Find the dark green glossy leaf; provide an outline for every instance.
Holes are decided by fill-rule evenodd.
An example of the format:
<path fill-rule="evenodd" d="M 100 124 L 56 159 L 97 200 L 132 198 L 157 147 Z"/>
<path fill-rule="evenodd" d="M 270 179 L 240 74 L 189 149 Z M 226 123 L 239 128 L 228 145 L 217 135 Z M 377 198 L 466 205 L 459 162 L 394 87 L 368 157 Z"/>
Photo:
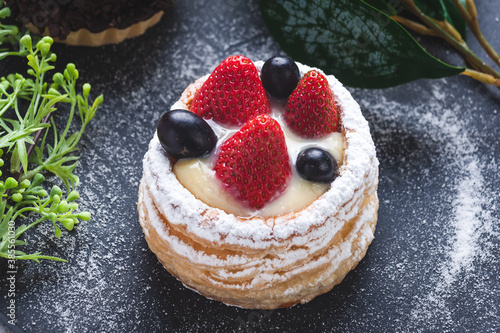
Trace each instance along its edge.
<path fill-rule="evenodd" d="M 366 88 L 383 88 L 397 85 L 421 78 L 438 78 L 455 75 L 465 69 L 450 66 L 440 61 L 429 54 L 416 42 L 406 30 L 383 13 L 361 1 L 355 0 L 314 1 L 300 0 L 282 0 L 272 1 L 260 0 L 259 4 L 264 20 L 270 31 L 286 53 L 297 61 L 323 69 L 327 73 L 335 74 L 345 85 Z"/>
<path fill-rule="evenodd" d="M 389 3 L 385 0 L 365 0 L 364 2 L 374 7 L 390 16 L 395 15 L 400 11 L 402 11 L 403 7 L 403 5 L 396 0 Z"/>
<path fill-rule="evenodd" d="M 414 0 L 414 2 L 419 9 L 424 13 L 429 16 L 441 21 L 445 19 L 443 5 L 442 7 L 441 0 Z"/>

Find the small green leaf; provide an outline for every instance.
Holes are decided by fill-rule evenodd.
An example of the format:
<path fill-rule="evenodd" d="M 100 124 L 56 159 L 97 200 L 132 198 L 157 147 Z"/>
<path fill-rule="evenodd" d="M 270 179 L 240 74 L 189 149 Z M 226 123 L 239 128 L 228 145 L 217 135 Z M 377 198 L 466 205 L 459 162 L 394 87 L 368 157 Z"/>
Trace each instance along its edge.
<path fill-rule="evenodd" d="M 28 171 L 28 158 L 25 141 L 21 139 L 16 142 L 16 147 L 18 154 L 19 159 L 24 170 L 26 172 L 27 169 Z"/>
<path fill-rule="evenodd" d="M 362 1 L 348 0 L 321 1 L 291 0 L 282 0 L 272 1 L 260 0 L 259 4 L 264 20 L 270 31 L 286 53 L 296 60 L 322 69 L 327 73 L 333 73 L 346 85 L 364 88 L 383 88 L 397 85 L 421 78 L 439 78 L 458 74 L 465 69 L 447 65 L 425 51 L 407 31 L 385 14 Z"/>
<path fill-rule="evenodd" d="M 15 255 L 18 256 L 26 256 L 26 253 L 20 250 L 15 250 Z"/>
<path fill-rule="evenodd" d="M 29 226 L 25 225 L 22 225 L 18 227 L 15 232 L 15 238 L 17 238 L 27 230 L 29 229 Z"/>
<path fill-rule="evenodd" d="M 20 155 L 16 144 L 16 147 L 12 152 L 10 160 L 10 170 L 11 174 L 16 174 L 19 170 L 21 164 Z"/>
<path fill-rule="evenodd" d="M 0 236 L 2 236 L 6 234 L 9 226 L 8 227 L 9 220 L 2 217 L 2 219 L 0 223 Z"/>

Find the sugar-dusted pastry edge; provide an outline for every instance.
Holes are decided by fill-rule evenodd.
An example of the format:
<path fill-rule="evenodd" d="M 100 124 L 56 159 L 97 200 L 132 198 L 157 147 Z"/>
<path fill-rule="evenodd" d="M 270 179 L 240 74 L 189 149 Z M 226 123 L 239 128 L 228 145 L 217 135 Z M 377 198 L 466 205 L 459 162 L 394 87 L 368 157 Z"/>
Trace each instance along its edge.
<path fill-rule="evenodd" d="M 209 298 L 218 300 L 226 304 L 245 308 L 268 309 L 293 306 L 298 303 L 306 303 L 321 294 L 328 292 L 344 278 L 362 259 L 372 241 L 377 219 L 378 199 L 374 190 L 379 182 L 374 182 L 364 193 L 371 193 L 356 208 L 358 214 L 345 223 L 322 248 L 316 249 L 303 258 L 295 252 L 302 252 L 302 248 L 296 248 L 287 240 L 281 240 L 281 246 L 267 251 L 247 252 L 245 247 L 235 250 L 220 250 L 215 253 L 204 253 L 202 249 L 216 247 L 220 244 L 203 245 L 198 243 L 194 246 L 190 245 L 191 240 L 189 233 L 171 232 L 169 221 L 160 217 L 146 186 L 142 181 L 139 193 L 139 208 L 140 222 L 145 234 L 148 245 L 167 270 L 189 288 L 194 290 Z M 298 257 L 297 261 L 292 260 L 288 265 L 279 266 L 284 260 L 278 256 Z M 228 279 L 221 278 L 221 273 L 230 276 L 233 271 L 238 276 Z M 240 256 L 240 260 L 236 265 L 230 257 Z M 158 228 L 157 221 L 162 223 L 165 228 Z M 237 274 L 246 270 L 248 274 Z M 215 255 L 219 260 L 213 259 Z M 182 246 L 184 250 L 179 251 Z"/>

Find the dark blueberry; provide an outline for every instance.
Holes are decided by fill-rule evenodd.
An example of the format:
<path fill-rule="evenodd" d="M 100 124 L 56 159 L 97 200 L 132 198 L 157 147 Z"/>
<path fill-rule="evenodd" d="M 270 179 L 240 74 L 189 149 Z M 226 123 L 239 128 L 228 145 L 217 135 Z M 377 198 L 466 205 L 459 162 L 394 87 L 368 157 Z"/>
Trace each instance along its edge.
<path fill-rule="evenodd" d="M 217 137 L 208 123 L 195 113 L 185 110 L 173 110 L 164 114 L 159 121 L 157 127 L 157 133 L 160 143 L 167 153 L 175 159 L 197 157 L 209 154 L 213 149 L 217 142 Z"/>
<path fill-rule="evenodd" d="M 263 66 L 261 72 L 261 79 L 263 86 L 271 96 L 282 99 L 287 98 L 293 91 L 297 85 L 300 79 L 300 72 L 295 62 L 290 57 L 274 56 L 266 61 Z"/>
<path fill-rule="evenodd" d="M 309 181 L 323 183 L 331 183 L 338 175 L 338 166 L 332 155 L 328 152 L 320 148 L 312 147 L 300 152 L 297 158 L 296 165 L 297 170 L 302 177 Z"/>

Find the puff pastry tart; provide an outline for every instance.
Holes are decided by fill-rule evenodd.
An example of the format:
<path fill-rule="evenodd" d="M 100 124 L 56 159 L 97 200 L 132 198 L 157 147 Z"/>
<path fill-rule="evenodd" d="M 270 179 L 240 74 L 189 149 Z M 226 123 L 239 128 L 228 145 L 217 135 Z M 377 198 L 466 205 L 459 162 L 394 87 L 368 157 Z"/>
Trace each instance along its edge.
<path fill-rule="evenodd" d="M 225 60 L 210 74 L 199 79 L 187 87 L 180 99 L 162 118 L 143 161 L 143 177 L 140 185 L 138 207 L 140 220 L 148 245 L 168 271 L 188 287 L 208 297 L 232 305 L 248 308 L 270 309 L 308 302 L 316 296 L 329 291 L 363 258 L 374 236 L 378 206 L 378 162 L 367 122 L 350 94 L 336 78 L 283 57 L 274 57 L 265 62 L 253 62 L 242 56 L 231 56 Z"/>

